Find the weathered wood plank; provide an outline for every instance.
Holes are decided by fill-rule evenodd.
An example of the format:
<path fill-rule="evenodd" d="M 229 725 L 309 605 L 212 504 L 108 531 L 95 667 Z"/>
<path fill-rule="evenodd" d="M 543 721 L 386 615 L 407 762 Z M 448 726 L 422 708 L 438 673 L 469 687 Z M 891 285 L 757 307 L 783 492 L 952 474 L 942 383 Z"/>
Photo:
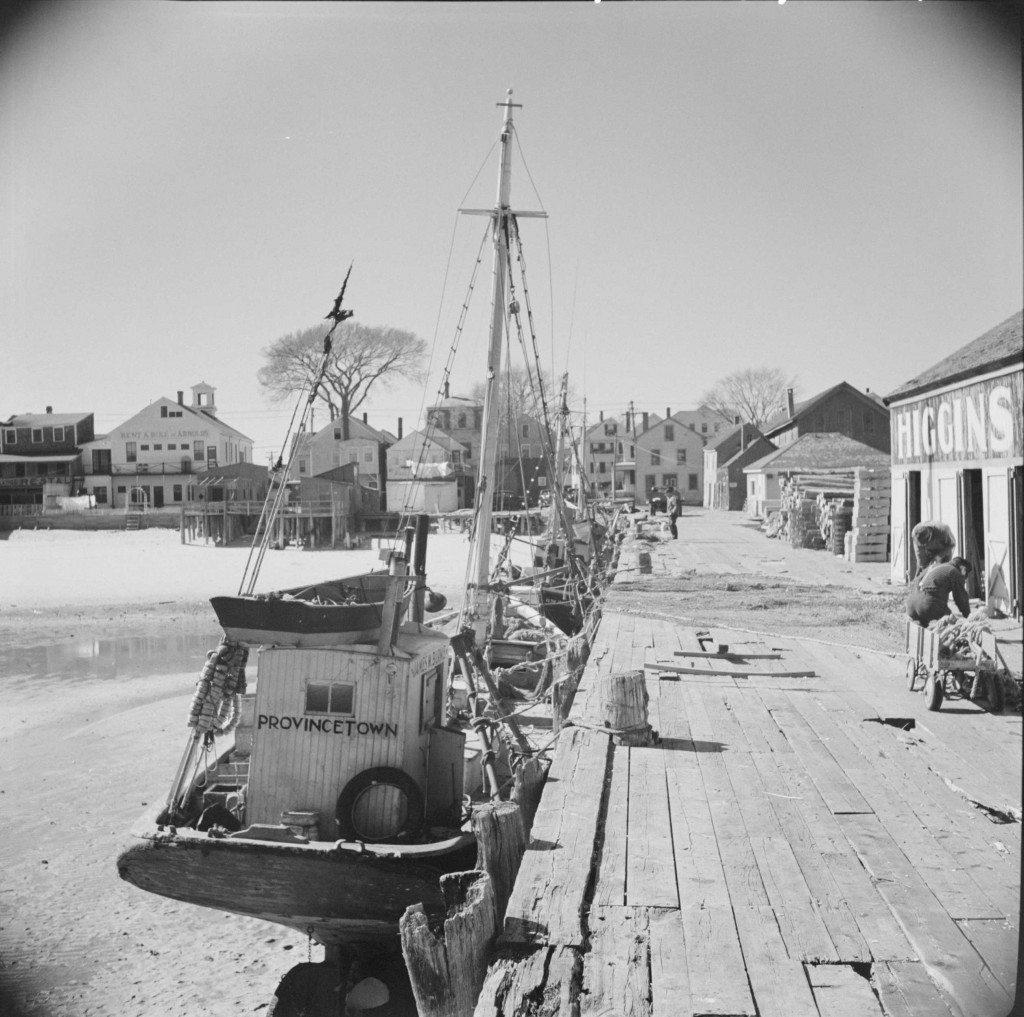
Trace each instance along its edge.
<path fill-rule="evenodd" d="M 870 981 L 846 965 L 809 965 L 806 970 L 814 998 L 822 1017 L 884 1017 L 881 1003 L 872 990 Z"/>
<path fill-rule="evenodd" d="M 871 809 L 851 779 L 844 773 L 842 768 L 799 713 L 791 701 L 791 696 L 802 693 L 788 693 L 765 689 L 759 692 L 773 716 L 829 807 L 835 813 L 869 813 Z"/>
<path fill-rule="evenodd" d="M 599 732 L 569 727 L 560 738 L 542 799 L 535 816 L 533 829 L 507 909 L 501 945 L 543 942 L 582 947 L 584 940 L 582 921 L 586 890 L 594 860 L 597 830 L 611 739 Z"/>
<path fill-rule="evenodd" d="M 693 742 L 689 738 L 689 730 L 681 709 L 673 731 L 686 736 L 663 743 L 678 891 L 682 907 L 728 905 L 729 895 L 711 814 Z M 665 700 L 668 707 L 670 697 L 674 708 L 678 690 L 677 686 Z"/>
<path fill-rule="evenodd" d="M 582 974 L 582 958 L 579 950 L 570 947 L 550 946 L 532 950 L 506 949 L 500 951 L 488 970 L 474 1013 L 474 1017 L 551 1017 L 572 1013 L 578 1000 Z M 537 999 L 543 999 L 543 1009 L 537 1006 Z"/>
<path fill-rule="evenodd" d="M 747 975 L 759 1017 L 819 1017 L 819 1012 L 805 974 L 802 963 L 789 957 L 773 912 L 769 907 L 737 907 L 734 912 L 742 946 Z"/>
<path fill-rule="evenodd" d="M 685 1013 L 684 1004 L 690 995 L 689 972 L 678 910 L 652 911 L 650 915 L 650 954 L 652 1009 L 655 1017 L 667 1017 Z"/>
<path fill-rule="evenodd" d="M 827 710 L 812 696 L 798 697 L 796 704 L 804 718 L 856 782 L 861 793 L 905 855 L 916 860 L 917 868 L 926 879 L 932 891 L 953 918 L 975 918 L 988 919 L 1002 917 L 1006 913 L 989 899 L 915 813 L 916 803 L 900 796 L 898 788 L 884 766 L 872 766 L 860 748 L 846 733 L 850 728 L 864 725 L 846 710 L 837 708 L 835 699 L 829 700 Z"/>
<path fill-rule="evenodd" d="M 594 891 L 594 907 L 608 906 L 623 907 L 626 903 L 626 875 L 627 835 L 630 805 L 629 788 L 630 750 L 628 746 L 613 746 L 611 752 L 611 778 L 607 810 L 608 818 L 604 826 L 599 872 Z"/>
<path fill-rule="evenodd" d="M 1017 969 L 1019 945 L 1019 917 L 1008 921 L 963 920 L 956 923 L 980 955 L 995 977 L 1010 996 L 1015 996 L 1017 987 Z"/>
<path fill-rule="evenodd" d="M 669 814 L 664 754 L 661 748 L 634 748 L 630 749 L 626 878 L 626 901 L 628 905 L 671 908 L 679 906 L 675 877 L 671 824 Z M 613 815 L 612 821 L 621 821 L 621 815 Z"/>
<path fill-rule="evenodd" d="M 591 911 L 589 921 L 590 949 L 584 956 L 582 991 L 580 998 L 579 1017 L 605 1017 L 610 1013 L 622 1017 L 651 1017 L 651 983 L 649 965 L 649 934 L 647 909 L 624 907 L 596 907 Z"/>
<path fill-rule="evenodd" d="M 679 912 L 689 978 L 689 1004 L 676 1012 L 733 1017 L 753 1016 L 757 1013 L 746 979 L 736 975 L 744 970 L 744 960 L 731 907 L 692 907 L 685 907 Z M 671 930 L 663 925 L 659 932 L 671 934 Z"/>
<path fill-rule="evenodd" d="M 915 961 L 880 961 L 873 966 L 873 974 L 877 990 L 887 1017 L 951 1017 L 950 1003 L 929 978 L 924 965 Z M 958 1008 L 957 1017 L 961 1017 L 962 1013 Z"/>
<path fill-rule="evenodd" d="M 769 901 L 775 912 L 789 955 L 806 962 L 838 963 L 840 958 L 812 898 L 800 868 L 787 841 L 781 836 L 751 836 L 751 845 Z"/>
<path fill-rule="evenodd" d="M 893 911 L 929 975 L 956 1004 L 967 1013 L 1006 1013 L 1012 1000 L 986 966 L 970 942 L 934 896 L 923 879 L 883 827 L 876 816 L 846 815 L 838 817 L 840 825 L 867 869 L 878 881 L 878 890 Z"/>

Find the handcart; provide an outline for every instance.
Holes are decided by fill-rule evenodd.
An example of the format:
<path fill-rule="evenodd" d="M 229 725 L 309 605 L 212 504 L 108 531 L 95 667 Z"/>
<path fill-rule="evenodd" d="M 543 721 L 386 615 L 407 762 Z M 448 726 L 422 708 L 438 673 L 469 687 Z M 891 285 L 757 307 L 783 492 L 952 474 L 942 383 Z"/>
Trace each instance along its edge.
<path fill-rule="evenodd" d="M 982 699 L 986 701 L 991 712 L 999 713 L 1003 706 L 1003 691 L 997 665 L 999 658 L 995 635 L 990 632 L 980 633 L 980 643 L 974 644 L 974 655 L 965 657 L 943 655 L 939 632 L 923 627 L 911 619 L 906 619 L 907 682 L 909 690 L 913 692 L 923 688 L 927 707 L 932 712 L 940 709 L 944 696 L 956 694 L 976 702 Z"/>

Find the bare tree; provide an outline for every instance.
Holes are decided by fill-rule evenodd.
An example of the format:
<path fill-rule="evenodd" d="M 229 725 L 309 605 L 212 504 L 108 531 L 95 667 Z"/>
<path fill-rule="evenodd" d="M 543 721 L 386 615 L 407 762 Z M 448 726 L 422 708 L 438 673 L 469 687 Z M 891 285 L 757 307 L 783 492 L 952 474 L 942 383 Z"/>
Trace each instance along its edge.
<path fill-rule="evenodd" d="M 743 421 L 760 427 L 786 405 L 787 389 L 794 387 L 794 379 L 787 380 L 781 369 L 762 367 L 744 369 L 734 372 L 717 382 L 700 396 L 700 402 L 721 415 L 731 423 L 737 413 Z"/>
<path fill-rule="evenodd" d="M 344 438 L 349 438 L 349 418 L 367 397 L 372 386 L 379 382 L 383 385 L 399 377 L 414 381 L 422 381 L 422 362 L 427 350 L 427 343 L 411 333 L 385 326 L 368 326 L 345 320 L 335 329 L 328 367 L 316 395 L 328 408 L 331 421 L 341 418 Z M 304 391 L 319 364 L 323 351 L 323 340 L 329 328 L 328 324 L 320 324 L 281 337 L 262 350 L 266 363 L 258 370 L 258 380 L 273 401 L 280 401 Z"/>

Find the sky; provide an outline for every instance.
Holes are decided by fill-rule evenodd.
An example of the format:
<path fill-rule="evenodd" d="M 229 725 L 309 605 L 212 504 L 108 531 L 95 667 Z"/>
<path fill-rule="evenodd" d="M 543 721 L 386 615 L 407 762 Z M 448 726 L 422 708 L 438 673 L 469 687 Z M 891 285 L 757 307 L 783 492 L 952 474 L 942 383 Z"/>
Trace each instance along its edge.
<path fill-rule="evenodd" d="M 215 386 L 219 417 L 253 439 L 257 463 L 280 451 L 294 403 L 271 404 L 256 380 L 268 344 L 324 318 L 352 262 L 346 302 L 360 322 L 412 331 L 433 350 L 425 382 L 377 386 L 360 410 L 376 428 L 413 430 L 436 397 L 487 220 L 457 210 L 494 205 L 502 102 L 510 87 L 516 103 L 512 206 L 548 215 L 519 221 L 541 363 L 556 376 L 568 370 L 575 406 L 588 414 L 691 409 L 716 381 L 741 368 L 777 367 L 794 380 L 798 401 L 842 381 L 885 394 L 1024 306 L 1021 63 L 1017 8 L 951 0 L 634 3 L 181 3 L 80 0 L 24 4 L 6 16 L 0 40 L 0 413 L 93 412 L 101 434 L 153 402 L 203 381 Z M 450 376 L 452 392 L 467 395 L 484 370 L 487 280 L 479 282 Z"/>

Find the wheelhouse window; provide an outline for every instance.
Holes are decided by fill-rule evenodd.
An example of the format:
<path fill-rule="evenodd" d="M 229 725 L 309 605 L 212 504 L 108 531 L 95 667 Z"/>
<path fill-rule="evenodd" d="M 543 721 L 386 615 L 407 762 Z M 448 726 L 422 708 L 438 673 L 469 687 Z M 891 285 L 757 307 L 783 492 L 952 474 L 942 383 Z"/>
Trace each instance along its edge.
<path fill-rule="evenodd" d="M 309 682 L 306 687 L 306 696 L 305 713 L 352 714 L 354 701 L 354 685 L 349 683 L 319 683 Z"/>

